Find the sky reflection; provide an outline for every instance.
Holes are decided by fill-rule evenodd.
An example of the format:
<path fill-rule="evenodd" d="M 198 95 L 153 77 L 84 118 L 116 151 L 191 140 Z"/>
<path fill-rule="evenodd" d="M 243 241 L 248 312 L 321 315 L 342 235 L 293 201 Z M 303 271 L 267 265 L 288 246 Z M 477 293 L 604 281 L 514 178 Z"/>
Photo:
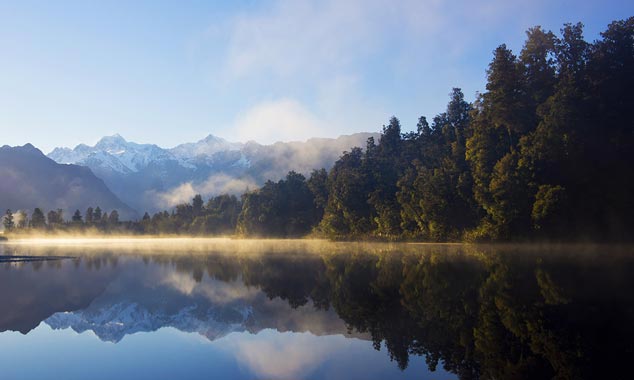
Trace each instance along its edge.
<path fill-rule="evenodd" d="M 204 248 L 154 252 L 143 242 L 126 250 L 110 247 L 38 248 L 22 245 L 0 246 L 8 255 L 73 253 L 74 259 L 0 264 L 0 379 L 79 378 L 117 379 L 128 378 L 344 379 L 457 378 L 590 378 L 622 378 L 633 349 L 634 294 L 625 290 L 634 287 L 634 251 L 629 247 L 583 246 L 371 245 L 294 242 L 256 244 L 249 242 L 234 252 L 237 241 L 205 252 Z"/>
<path fill-rule="evenodd" d="M 210 341 L 197 334 L 182 332 L 174 328 L 163 328 L 150 333 L 134 333 L 115 344 L 102 341 L 91 332 L 77 333 L 69 329 L 55 330 L 43 323 L 26 335 L 15 332 L 0 333 L 0 373 L 2 378 L 19 380 L 26 379 L 58 378 L 63 379 L 118 379 L 131 378 L 172 379 L 180 378 L 193 379 L 226 378 L 237 379 L 269 378 L 284 379 L 310 379 L 325 378 L 357 379 L 422 378 L 447 379 L 456 378 L 436 372 L 431 378 L 421 357 L 412 361 L 406 372 L 401 372 L 385 353 L 373 350 L 371 342 L 339 335 L 317 336 L 307 333 L 282 333 L 269 329 L 253 334 L 246 332 L 230 334 L 218 340 Z"/>

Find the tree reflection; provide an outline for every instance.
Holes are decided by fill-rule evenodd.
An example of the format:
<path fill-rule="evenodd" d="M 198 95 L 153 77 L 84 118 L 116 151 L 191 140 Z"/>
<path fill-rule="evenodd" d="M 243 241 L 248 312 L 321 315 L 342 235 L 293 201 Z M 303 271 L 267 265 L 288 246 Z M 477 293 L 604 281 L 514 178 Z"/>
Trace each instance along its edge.
<path fill-rule="evenodd" d="M 427 252 L 423 254 L 392 253 L 380 255 L 359 253 L 322 255 L 320 261 L 258 259 L 256 263 L 247 260 L 242 267 L 246 283 L 259 286 L 271 297 L 281 297 L 295 307 L 309 300 L 322 307 L 332 305 L 351 331 L 370 333 L 377 350 L 384 344 L 390 356 L 402 368 L 407 367 L 410 355 L 424 355 L 431 370 L 440 365 L 464 379 L 488 378 L 546 378 L 569 379 L 605 377 L 621 378 L 632 352 L 634 298 L 628 291 L 634 284 L 633 260 L 628 256 L 576 255 L 553 252 L 531 252 L 507 250 L 497 252 L 472 250 L 468 252 Z"/>
<path fill-rule="evenodd" d="M 463 379 L 515 378 L 520 379 L 544 378 L 573 379 L 609 376 L 620 379 L 632 351 L 634 299 L 628 290 L 634 285 L 634 259 L 629 255 L 543 250 L 473 248 L 452 251 L 440 246 L 420 252 L 393 252 L 366 253 L 361 251 L 326 253 L 316 256 L 266 254 L 255 257 L 223 257 L 230 262 L 239 262 L 240 277 L 246 285 L 260 288 L 270 298 L 280 298 L 295 308 L 310 302 L 320 309 L 333 308 L 351 332 L 369 333 L 377 350 L 384 346 L 400 368 L 406 368 L 411 354 L 424 356 L 430 369 L 434 370 L 439 365 Z M 188 264 L 192 273 L 200 264 L 194 256 Z"/>
<path fill-rule="evenodd" d="M 163 273 L 176 271 L 200 285 L 207 277 L 231 286 L 235 284 L 262 292 L 271 300 L 282 301 L 304 313 L 310 305 L 319 310 L 333 310 L 345 324 L 338 333 L 363 334 L 371 338 L 376 349 L 384 349 L 400 368 L 406 368 L 412 355 L 423 356 L 432 371 L 440 366 L 464 379 L 542 379 L 623 378 L 629 371 L 629 360 L 634 354 L 634 292 L 634 258 L 629 251 L 590 249 L 515 248 L 430 246 L 425 248 L 381 249 L 372 252 L 362 249 L 339 249 L 312 254 L 270 251 L 256 255 L 223 253 L 207 254 L 142 255 L 142 266 L 164 268 Z M 23 263 L 6 269 L 0 279 L 0 297 L 5 305 L 17 305 L 24 298 L 39 300 L 32 292 L 41 288 L 38 312 L 24 311 L 41 318 L 57 311 L 83 307 L 104 288 L 117 269 L 124 268 L 132 259 L 105 253 L 86 256 L 68 263 L 52 262 Z M 14 323 L 23 331 L 37 324 L 32 315 L 26 324 L 17 323 L 20 319 L 15 310 L 5 314 L 3 329 L 11 329 Z M 45 301 L 53 291 L 61 301 L 52 306 Z M 261 318 L 271 323 L 280 315 L 270 314 Z M 74 286 L 78 281 L 82 284 L 94 282 L 95 286 Z M 186 294 L 173 294 L 169 297 L 194 297 Z M 279 329 L 292 329 L 281 324 L 272 326 Z M 263 307 L 271 313 L 281 309 Z M 73 297 L 80 301 L 60 302 Z M 96 272 L 107 272 L 96 277 Z"/>

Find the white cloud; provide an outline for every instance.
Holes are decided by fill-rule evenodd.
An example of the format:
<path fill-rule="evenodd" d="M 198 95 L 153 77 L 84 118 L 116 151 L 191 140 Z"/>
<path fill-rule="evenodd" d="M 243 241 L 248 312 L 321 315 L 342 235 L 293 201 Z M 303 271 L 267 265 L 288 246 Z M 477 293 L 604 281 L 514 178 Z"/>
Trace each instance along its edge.
<path fill-rule="evenodd" d="M 484 79 L 485 61 L 480 65 L 482 78 L 475 80 L 462 70 L 465 59 L 473 60 L 483 48 L 483 38 L 500 31 L 490 27 L 507 21 L 513 15 L 512 25 L 527 24 L 520 20 L 541 7 L 543 1 L 525 2 L 494 0 L 455 3 L 438 0 L 275 0 L 255 9 L 250 9 L 229 18 L 212 33 L 229 42 L 215 63 L 221 92 L 240 91 L 241 111 L 227 126 L 225 136 L 235 140 L 255 140 L 262 143 L 305 139 L 309 137 L 329 137 L 363 131 L 379 131 L 393 114 L 403 117 L 405 129 L 411 128 L 420 114 L 430 117 L 444 108 L 447 100 L 445 96 L 453 86 L 463 87 L 468 98 L 474 94 L 474 86 Z M 507 42 L 504 34 L 498 43 Z"/>
<path fill-rule="evenodd" d="M 255 140 L 261 143 L 273 143 L 278 141 L 301 140 L 323 135 L 326 125 L 297 101 L 292 99 L 281 99 L 273 101 L 265 101 L 254 106 L 238 117 L 234 125 L 235 138 L 241 141 Z"/>
<path fill-rule="evenodd" d="M 190 296 L 194 294 L 203 296 L 216 305 L 223 305 L 238 301 L 245 303 L 253 302 L 252 300 L 259 294 L 260 290 L 254 287 L 248 288 L 241 282 L 228 282 L 212 279 L 207 276 L 204 277 L 201 282 L 196 282 L 190 273 L 184 273 L 176 272 L 168 268 L 159 278 L 153 278 L 153 284 L 159 283 L 170 287 L 178 291 L 184 295 Z"/>
<path fill-rule="evenodd" d="M 204 197 L 213 196 L 223 194 L 232 194 L 239 195 L 249 188 L 252 189 L 258 186 L 251 178 L 235 178 L 225 174 L 218 174 L 210 176 L 206 181 L 201 183 L 185 182 L 176 187 L 164 192 L 149 191 L 146 195 L 154 200 L 154 204 L 161 208 L 167 208 L 175 206 L 182 203 L 189 202 L 196 194 L 200 194 Z"/>
<path fill-rule="evenodd" d="M 408 49 L 400 45 L 403 40 L 412 41 L 424 34 L 433 35 L 443 20 L 438 10 L 443 3 L 438 0 L 421 1 L 417 0 L 394 1 L 384 0 L 319 1 L 307 0 L 294 1 L 278 0 L 257 11 L 240 14 L 226 23 L 230 41 L 221 62 L 221 74 L 228 88 L 251 88 L 250 93 L 255 94 L 226 130 L 228 138 L 241 141 L 250 140 L 266 143 L 281 141 L 304 140 L 311 137 L 330 137 L 362 131 L 378 131 L 391 115 L 385 110 L 384 93 L 378 96 L 365 90 L 364 83 L 372 81 L 366 69 L 378 64 L 397 69 L 398 64 L 396 56 L 390 63 L 390 51 Z M 270 91 L 264 98 L 260 96 L 266 89 Z"/>
<path fill-rule="evenodd" d="M 172 207 L 176 205 L 181 203 L 188 202 L 197 194 L 192 182 L 185 182 L 178 186 L 165 192 L 158 192 L 150 191 L 147 195 L 152 197 L 156 200 L 156 204 L 160 207 Z"/>
<path fill-rule="evenodd" d="M 336 357 L 338 351 L 342 351 L 352 343 L 340 336 L 317 339 L 309 333 L 283 333 L 271 335 L 264 331 L 257 335 L 234 341 L 227 341 L 228 348 L 235 353 L 237 360 L 251 371 L 259 378 L 293 379 L 305 377 L 331 357 Z"/>
<path fill-rule="evenodd" d="M 352 65 L 378 52 L 394 37 L 401 39 L 406 35 L 427 33 L 438 29 L 443 19 L 441 9 L 442 2 L 438 0 L 413 0 L 397 1 L 387 0 L 311 1 L 281 0 L 273 3 L 271 7 L 259 12 L 239 15 L 232 22 L 230 44 L 226 58 L 227 72 L 231 75 L 239 77 L 264 71 L 282 77 L 312 76 L 316 74 L 335 74 L 344 69 L 352 69 Z"/>
<path fill-rule="evenodd" d="M 342 74 L 325 79 L 315 85 L 313 107 L 309 107 L 296 99 L 288 98 L 281 98 L 273 100 L 266 100 L 255 104 L 238 115 L 226 136 L 231 140 L 240 141 L 253 140 L 266 145 L 280 141 L 303 141 L 313 137 L 336 137 L 343 134 L 349 134 L 357 132 L 379 131 L 382 123 L 387 122 L 391 114 L 383 109 L 378 102 L 361 95 L 358 88 L 359 80 L 355 76 Z"/>

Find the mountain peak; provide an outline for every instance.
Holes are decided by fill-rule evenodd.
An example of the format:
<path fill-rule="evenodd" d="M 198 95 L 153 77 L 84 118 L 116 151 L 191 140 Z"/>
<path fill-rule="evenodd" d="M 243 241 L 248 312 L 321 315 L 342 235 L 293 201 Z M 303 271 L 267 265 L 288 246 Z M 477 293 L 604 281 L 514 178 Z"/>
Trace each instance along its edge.
<path fill-rule="evenodd" d="M 40 156 L 44 156 L 43 152 L 30 143 L 28 143 L 20 147 L 16 147 L 19 149 L 26 152 Z"/>
<path fill-rule="evenodd" d="M 8 145 L 5 145 L 0 148 L 4 151 L 11 152 L 11 151 L 18 152 L 23 152 L 30 153 L 38 155 L 43 155 L 43 153 L 37 148 L 28 142 L 27 144 L 26 144 L 22 146 L 17 146 L 13 147 Z"/>
<path fill-rule="evenodd" d="M 216 141 L 223 141 L 225 140 L 212 134 L 210 134 L 204 138 L 203 141 L 207 142 Z"/>
<path fill-rule="evenodd" d="M 30 143 L 27 143 L 21 147 L 24 149 L 29 150 L 36 150 L 40 151 L 35 146 Z"/>
<path fill-rule="evenodd" d="M 127 141 L 119 134 L 117 133 L 110 136 L 105 136 L 101 138 L 97 144 L 104 143 L 127 143 Z"/>
<path fill-rule="evenodd" d="M 117 153 L 117 151 L 124 151 L 128 143 L 120 134 L 115 134 L 111 136 L 105 136 L 100 139 L 95 146 L 95 148 L 106 151 L 109 153 Z"/>

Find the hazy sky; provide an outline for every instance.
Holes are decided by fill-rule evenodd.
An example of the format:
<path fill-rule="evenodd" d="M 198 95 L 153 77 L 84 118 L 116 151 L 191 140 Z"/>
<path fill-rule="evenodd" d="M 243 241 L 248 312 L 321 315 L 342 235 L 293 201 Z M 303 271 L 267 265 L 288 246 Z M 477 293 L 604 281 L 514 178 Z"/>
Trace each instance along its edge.
<path fill-rule="evenodd" d="M 81 142 L 93 144 L 102 136 L 119 133 L 131 141 L 156 143 L 167 148 L 212 134 L 240 142 L 251 139 L 264 143 L 318 136 L 329 137 L 361 131 L 379 131 L 392 114 L 400 118 L 405 130 L 413 129 L 420 114 L 430 118 L 444 110 L 451 87 L 461 87 L 469 101 L 484 88 L 485 70 L 497 45 L 504 43 L 519 53 L 528 27 L 538 25 L 557 32 L 565 22 L 584 22 L 587 40 L 594 40 L 610 21 L 634 16 L 634 1 L 489 0 L 485 1 L 398 0 L 244 1 L 19 1 L 0 1 L 0 145 L 32 143 L 47 152 L 56 146 L 74 146 Z"/>

